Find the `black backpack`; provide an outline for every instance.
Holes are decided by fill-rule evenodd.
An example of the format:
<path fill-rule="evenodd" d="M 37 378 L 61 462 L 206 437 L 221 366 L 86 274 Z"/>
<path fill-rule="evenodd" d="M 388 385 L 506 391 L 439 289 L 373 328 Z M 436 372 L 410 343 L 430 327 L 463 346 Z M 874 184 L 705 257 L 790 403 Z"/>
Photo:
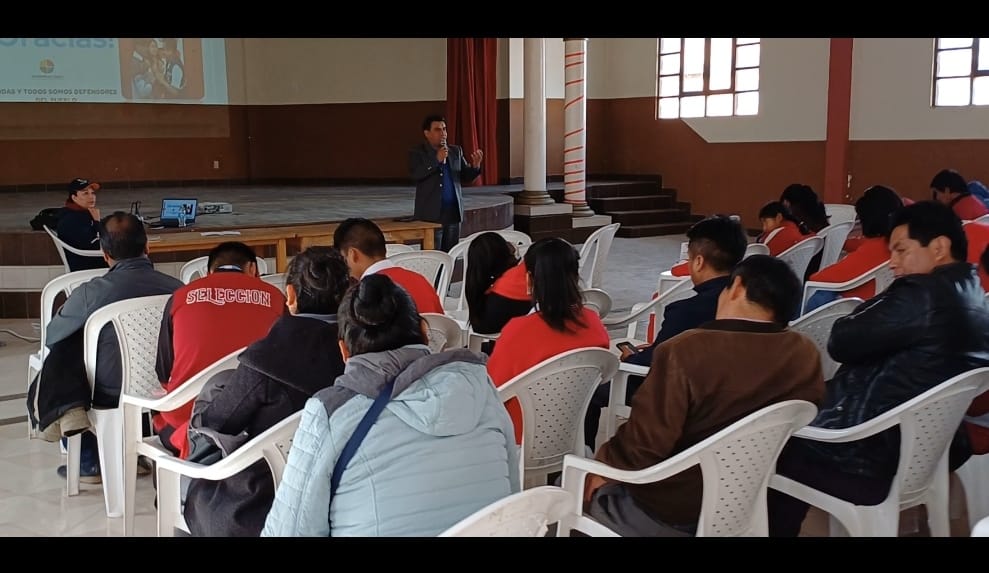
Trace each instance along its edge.
<path fill-rule="evenodd" d="M 40 231 L 43 230 L 43 225 L 54 231 L 57 228 L 58 218 L 62 208 L 58 207 L 59 208 L 46 208 L 41 210 L 30 222 L 32 229 L 36 231 Z"/>

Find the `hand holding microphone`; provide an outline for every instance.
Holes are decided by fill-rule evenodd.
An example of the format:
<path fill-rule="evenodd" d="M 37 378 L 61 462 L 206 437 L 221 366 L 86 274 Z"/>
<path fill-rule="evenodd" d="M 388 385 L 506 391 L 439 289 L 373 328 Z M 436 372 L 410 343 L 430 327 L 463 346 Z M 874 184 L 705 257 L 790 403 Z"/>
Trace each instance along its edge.
<path fill-rule="evenodd" d="M 446 138 L 441 140 L 440 148 L 437 152 L 437 161 L 442 164 L 446 163 L 449 151 Z"/>

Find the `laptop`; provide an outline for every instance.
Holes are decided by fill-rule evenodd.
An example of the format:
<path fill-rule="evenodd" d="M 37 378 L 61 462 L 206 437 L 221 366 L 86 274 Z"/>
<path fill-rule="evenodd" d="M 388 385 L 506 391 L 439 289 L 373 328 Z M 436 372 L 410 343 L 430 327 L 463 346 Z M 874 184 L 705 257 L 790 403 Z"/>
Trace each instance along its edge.
<path fill-rule="evenodd" d="M 163 199 L 160 217 L 160 225 L 164 227 L 183 227 L 193 225 L 195 222 L 198 205 L 198 199 L 171 199 L 167 198 Z"/>

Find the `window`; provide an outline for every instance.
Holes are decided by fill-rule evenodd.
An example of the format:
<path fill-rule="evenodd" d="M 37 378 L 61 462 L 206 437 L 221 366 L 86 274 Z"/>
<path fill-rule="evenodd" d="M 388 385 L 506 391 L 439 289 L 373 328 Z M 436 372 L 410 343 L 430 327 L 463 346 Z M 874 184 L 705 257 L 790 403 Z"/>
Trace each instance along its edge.
<path fill-rule="evenodd" d="M 933 104 L 936 107 L 948 106 L 989 105 L 989 38 L 937 38 L 935 48 Z"/>
<path fill-rule="evenodd" d="M 759 106 L 759 91 L 760 38 L 661 38 L 659 43 L 658 114 L 660 119 L 675 118 L 757 115 Z"/>

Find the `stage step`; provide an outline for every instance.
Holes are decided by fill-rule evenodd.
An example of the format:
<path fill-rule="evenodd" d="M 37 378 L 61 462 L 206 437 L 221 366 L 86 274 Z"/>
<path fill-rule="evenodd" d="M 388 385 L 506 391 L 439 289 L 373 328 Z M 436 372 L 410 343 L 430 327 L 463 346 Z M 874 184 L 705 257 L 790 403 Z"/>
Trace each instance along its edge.
<path fill-rule="evenodd" d="M 597 213 L 611 216 L 613 222 L 621 223 L 616 236 L 632 238 L 676 234 L 681 234 L 702 217 L 691 214 L 691 203 L 677 201 L 677 190 L 663 187 L 661 177 L 650 181 L 613 182 L 587 185 L 588 205 Z"/>
<path fill-rule="evenodd" d="M 631 238 L 683 234 L 693 225 L 694 221 L 688 221 L 686 222 L 667 223 L 647 225 L 633 225 L 629 226 L 623 225 L 617 231 L 616 236 L 620 237 Z"/>

